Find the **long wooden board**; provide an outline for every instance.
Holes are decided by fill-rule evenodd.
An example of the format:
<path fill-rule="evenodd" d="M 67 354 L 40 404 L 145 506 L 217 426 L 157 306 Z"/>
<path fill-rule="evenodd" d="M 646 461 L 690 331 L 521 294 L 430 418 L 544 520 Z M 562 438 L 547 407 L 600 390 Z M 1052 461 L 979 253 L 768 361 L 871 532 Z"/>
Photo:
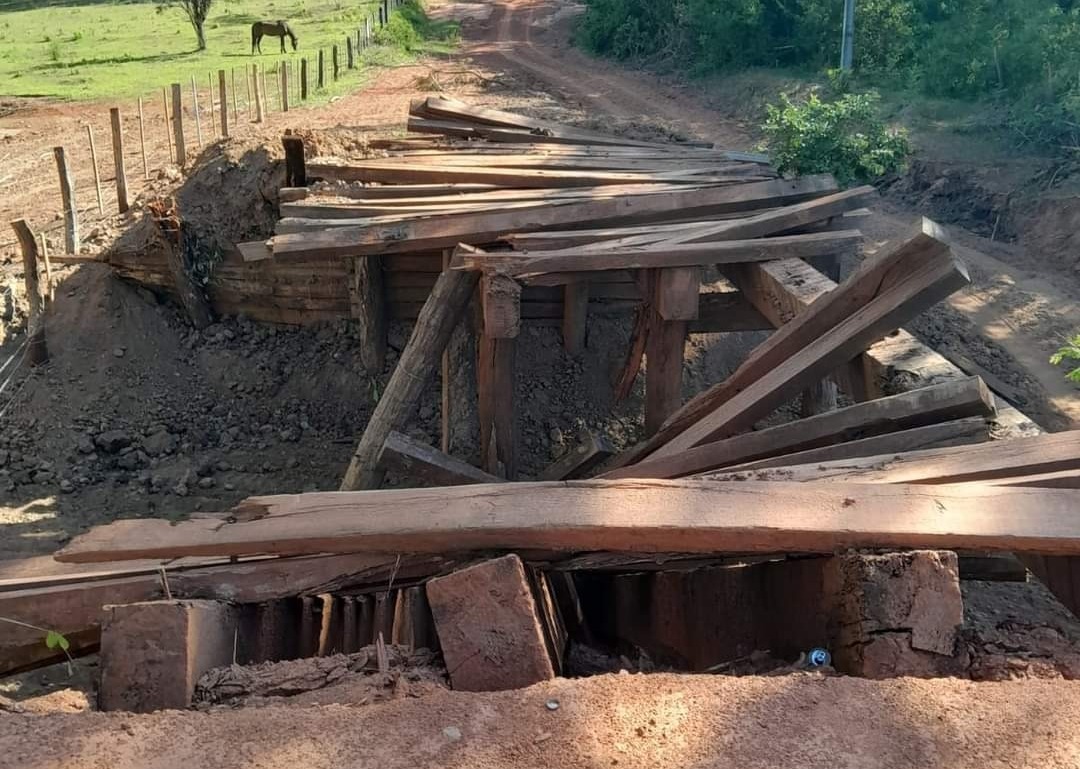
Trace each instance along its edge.
<path fill-rule="evenodd" d="M 351 493 L 336 492 L 250 498 L 237 509 L 236 516 L 255 520 L 227 525 L 203 519 L 174 524 L 165 520 L 120 520 L 81 535 L 56 555 L 59 560 L 80 562 L 188 555 L 229 555 L 355 551 L 437 553 L 482 549 L 714 553 L 733 552 L 830 552 L 846 548 L 962 548 L 1060 554 L 1080 554 L 1080 492 L 1069 490 L 970 488 L 960 491 L 916 485 L 826 483 L 742 482 L 627 480 L 499 484 Z"/>

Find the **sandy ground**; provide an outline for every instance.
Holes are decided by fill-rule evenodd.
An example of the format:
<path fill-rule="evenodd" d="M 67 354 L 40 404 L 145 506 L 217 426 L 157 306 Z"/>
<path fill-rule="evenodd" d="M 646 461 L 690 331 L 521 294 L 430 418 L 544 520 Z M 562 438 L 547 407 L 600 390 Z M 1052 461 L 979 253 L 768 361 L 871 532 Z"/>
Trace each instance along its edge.
<path fill-rule="evenodd" d="M 741 678 L 629 674 L 550 682 L 519 691 L 485 694 L 446 692 L 364 708 L 337 706 L 244 709 L 217 713 L 173 712 L 146 716 L 97 714 L 40 716 L 0 715 L 0 767 L 27 769 L 157 769 L 255 767 L 263 769 L 376 767 L 380 769 L 554 767 L 562 769 L 731 767 L 884 768 L 918 767 L 1044 769 L 1080 766 L 1080 682 L 971 683 L 947 679 L 876 682 L 811 675 Z"/>

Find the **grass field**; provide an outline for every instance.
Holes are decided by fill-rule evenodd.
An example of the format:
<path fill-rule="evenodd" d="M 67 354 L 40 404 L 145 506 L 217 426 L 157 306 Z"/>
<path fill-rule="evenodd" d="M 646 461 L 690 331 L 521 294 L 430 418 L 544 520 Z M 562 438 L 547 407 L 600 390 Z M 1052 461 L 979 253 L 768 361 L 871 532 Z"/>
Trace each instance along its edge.
<path fill-rule="evenodd" d="M 0 96 L 45 97 L 67 100 L 89 100 L 130 97 L 155 93 L 171 82 L 189 83 L 193 74 L 204 85 L 209 73 L 259 62 L 269 70 L 281 59 L 315 58 L 321 46 L 329 56 L 331 44 L 337 43 L 343 72 L 345 64 L 345 38 L 363 26 L 365 18 L 378 12 L 376 0 L 215 0 L 206 23 L 207 50 L 198 52 L 195 33 L 184 12 L 176 6 L 161 11 L 153 0 L 81 0 L 42 2 L 30 0 L 7 0 L 0 11 Z M 365 63 L 394 63 L 402 61 L 412 52 L 450 47 L 457 37 L 454 26 L 430 22 L 417 7 L 404 6 L 400 12 L 416 26 L 420 42 L 411 44 L 397 36 L 382 34 L 382 45 L 366 50 L 360 59 Z M 286 19 L 299 37 L 299 50 L 281 55 L 277 38 L 263 38 L 262 55 L 250 56 L 250 25 L 257 20 Z M 331 84 L 316 98 L 347 91 L 361 76 L 354 72 Z"/>

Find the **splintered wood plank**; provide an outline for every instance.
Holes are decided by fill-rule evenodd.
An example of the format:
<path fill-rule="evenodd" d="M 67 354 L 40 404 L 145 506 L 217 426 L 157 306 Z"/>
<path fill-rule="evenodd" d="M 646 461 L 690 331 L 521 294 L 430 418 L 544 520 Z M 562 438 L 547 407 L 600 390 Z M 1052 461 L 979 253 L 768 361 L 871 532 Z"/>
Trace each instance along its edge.
<path fill-rule="evenodd" d="M 378 456 L 389 432 L 400 429 L 412 415 L 425 385 L 434 375 L 454 328 L 460 320 L 477 285 L 479 276 L 474 273 L 447 270 L 441 274 L 421 311 L 411 336 L 365 429 L 342 482 L 342 489 L 377 488 L 384 474 L 378 467 Z"/>
<path fill-rule="evenodd" d="M 756 479 L 762 480 L 774 478 L 792 481 L 812 481 L 821 480 L 873 484 L 903 483 L 912 484 L 937 484 L 988 481 L 1004 478 L 1075 470 L 1080 469 L 1080 430 L 993 442 L 978 445 L 926 450 L 763 469 L 754 473 Z M 710 478 L 723 478 L 723 474 L 712 474 Z"/>
<path fill-rule="evenodd" d="M 704 444 L 667 458 L 650 459 L 605 473 L 602 478 L 673 478 L 760 459 L 841 444 L 875 436 L 968 417 L 991 417 L 995 412 L 994 399 L 978 377 L 970 377 L 850 406 L 831 412 Z"/>
<path fill-rule="evenodd" d="M 496 483 L 504 480 L 398 432 L 392 431 L 387 437 L 379 456 L 379 464 L 381 468 L 432 485 L 449 486 L 478 483 Z"/>
<path fill-rule="evenodd" d="M 878 295 L 863 307 L 809 343 L 805 347 L 706 415 L 654 452 L 656 457 L 669 456 L 708 440 L 726 437 L 746 429 L 799 392 L 805 386 L 819 379 L 910 319 L 969 283 L 966 270 L 946 247 L 944 252 L 921 268 L 915 269 L 900 283 Z"/>
<path fill-rule="evenodd" d="M 572 201 L 498 213 L 468 213 L 378 224 L 377 220 L 370 224 L 275 236 L 271 243 L 275 257 L 296 258 L 319 256 L 355 256 L 360 254 L 413 251 L 454 246 L 461 242 L 476 244 L 488 243 L 507 233 L 590 221 L 636 223 L 662 221 L 667 217 L 737 211 L 810 199 L 834 192 L 837 186 L 831 176 L 807 176 L 794 180 L 776 180 L 658 195 L 591 201 Z"/>
<path fill-rule="evenodd" d="M 999 550 L 1051 554 L 1080 554 L 1080 493 L 1075 490 L 972 487 L 961 490 L 905 484 L 675 481 L 626 480 L 502 484 L 350 493 L 330 492 L 247 499 L 234 513 L 252 520 L 223 526 L 220 520 L 195 519 L 179 523 L 165 520 L 119 520 L 78 537 L 56 555 L 59 561 L 79 562 L 202 555 L 326 552 L 447 552 L 485 549 L 709 553 L 832 552 L 849 548 L 909 548 Z"/>
<path fill-rule="evenodd" d="M 731 376 L 694 397 L 673 415 L 657 434 L 620 455 L 616 461 L 618 467 L 639 461 L 683 433 L 756 382 L 802 353 L 805 361 L 805 350 L 825 335 L 850 319 L 865 308 L 879 293 L 900 282 L 918 267 L 942 258 L 950 250 L 938 227 L 928 220 L 923 220 L 916 233 L 888 251 L 865 261 L 847 280 L 833 291 L 818 293 L 813 301 L 808 298 L 807 307 L 790 321 L 774 317 L 770 302 L 757 302 L 753 294 L 754 287 L 737 280 L 744 295 L 770 320 L 781 327 L 754 350 Z M 834 341 L 848 343 L 844 354 L 853 349 L 850 358 L 892 329 L 871 328 L 876 337 L 870 338 L 865 332 L 856 343 L 833 336 Z M 779 270 L 789 263 L 809 269 L 800 259 L 774 263 Z M 693 443 L 668 452 L 675 453 L 704 441 L 695 439 Z M 929 305 L 922 302 L 919 311 Z M 848 327 L 842 332 L 854 331 Z"/>

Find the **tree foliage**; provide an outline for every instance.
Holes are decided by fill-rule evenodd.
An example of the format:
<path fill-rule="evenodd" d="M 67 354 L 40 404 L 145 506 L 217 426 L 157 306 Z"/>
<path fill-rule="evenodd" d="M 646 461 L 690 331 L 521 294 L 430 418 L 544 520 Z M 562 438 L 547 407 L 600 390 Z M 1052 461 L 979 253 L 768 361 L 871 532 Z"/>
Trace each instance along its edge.
<path fill-rule="evenodd" d="M 1080 334 L 1077 334 L 1067 341 L 1050 359 L 1051 365 L 1058 365 L 1069 362 L 1080 362 Z M 1066 378 L 1070 381 L 1080 385 L 1080 365 L 1077 365 L 1066 374 Z"/>
<path fill-rule="evenodd" d="M 170 7 L 179 7 L 184 11 L 193 27 L 197 38 L 198 50 L 202 51 L 207 48 L 204 26 L 211 7 L 213 0 L 158 0 L 158 7 L 160 11 Z"/>
<path fill-rule="evenodd" d="M 812 94 L 801 103 L 794 103 L 784 94 L 779 105 L 769 105 L 763 129 L 774 165 L 782 172 L 797 174 L 832 173 L 840 183 L 871 182 L 902 168 L 911 149 L 903 132 L 889 129 L 877 116 L 876 96 L 872 94 L 846 94 L 834 99 L 822 99 L 816 94 Z"/>
<path fill-rule="evenodd" d="M 861 78 L 875 82 L 914 87 L 929 95 L 968 99 L 994 98 L 1007 108 L 1010 124 L 1025 141 L 1079 148 L 1080 114 L 1080 3 L 1075 0 L 857 0 L 855 35 L 855 67 Z M 842 0 L 590 0 L 579 31 L 584 43 L 598 53 L 619 58 L 655 59 L 666 58 L 691 71 L 710 71 L 757 66 L 833 67 L 839 61 Z"/>

